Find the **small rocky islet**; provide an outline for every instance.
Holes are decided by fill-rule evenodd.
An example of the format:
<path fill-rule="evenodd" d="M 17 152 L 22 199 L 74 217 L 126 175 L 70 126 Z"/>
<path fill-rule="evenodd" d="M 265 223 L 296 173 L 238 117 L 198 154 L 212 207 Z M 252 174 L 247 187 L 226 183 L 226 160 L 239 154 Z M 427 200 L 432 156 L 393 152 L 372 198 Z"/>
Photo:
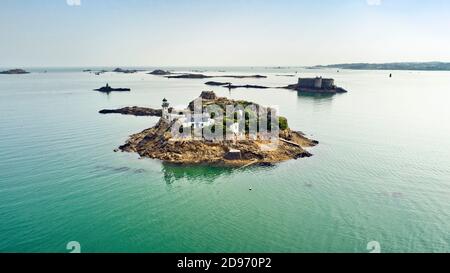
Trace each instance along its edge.
<path fill-rule="evenodd" d="M 103 93 L 120 92 L 129 92 L 132 90 L 129 88 L 114 88 L 112 87 L 108 84 L 106 84 L 106 86 L 101 87 L 97 89 L 94 89 L 94 91 L 102 92 Z"/>
<path fill-rule="evenodd" d="M 319 93 L 328 94 L 347 93 L 348 91 L 342 88 L 335 85 L 335 80 L 330 78 L 317 77 L 313 78 L 299 78 L 297 83 L 292 85 L 287 86 L 282 88 L 298 91 L 300 93 Z"/>
<path fill-rule="evenodd" d="M 232 83 L 228 82 L 224 82 L 208 81 L 210 82 L 206 82 L 205 85 L 214 86 L 220 86 L 225 87 L 229 89 L 247 88 L 248 89 L 268 89 L 272 87 L 263 86 L 259 85 L 252 85 L 248 84 L 244 85 L 233 85 Z"/>
<path fill-rule="evenodd" d="M 291 130 L 288 126 L 287 119 L 279 116 L 280 124 L 279 137 L 275 146 L 273 141 L 265 139 L 258 133 L 257 137 L 249 138 L 245 131 L 240 139 L 231 139 L 211 140 L 194 138 L 178 139 L 174 138 L 172 127 L 176 123 L 186 119 L 180 114 L 186 113 L 193 110 L 195 100 L 191 102 L 186 109 L 174 111 L 169 105 L 167 100 L 163 100 L 163 110 L 137 107 L 131 107 L 114 110 L 103 110 L 99 113 L 106 114 L 111 113 L 130 114 L 140 116 L 162 116 L 156 125 L 139 133 L 132 135 L 125 144 L 119 147 L 120 151 L 137 153 L 142 157 L 156 159 L 169 163 L 187 165 L 196 165 L 200 164 L 209 165 L 228 166 L 269 165 L 284 161 L 313 156 L 304 148 L 313 147 L 319 143 L 306 137 L 300 132 Z M 268 108 L 245 101 L 237 101 L 222 97 L 217 97 L 213 91 L 204 91 L 200 96 L 203 108 L 209 105 L 217 105 L 221 107 L 228 105 L 253 105 L 265 112 Z M 190 125 L 186 128 L 194 130 L 199 128 Z"/>
<path fill-rule="evenodd" d="M 0 74 L 12 75 L 27 74 L 31 73 L 22 69 L 10 69 L 12 70 L 0 71 Z"/>
<path fill-rule="evenodd" d="M 141 107 L 134 106 L 132 107 L 126 107 L 118 109 L 104 109 L 99 111 L 100 114 L 120 114 L 125 115 L 144 116 L 152 116 L 161 117 L 162 115 L 162 109 L 156 109 Z"/>
<path fill-rule="evenodd" d="M 115 69 L 111 72 L 121 73 L 128 74 L 132 74 L 136 73 L 140 71 L 141 71 L 143 70 L 131 69 L 127 69 L 117 68 Z"/>
<path fill-rule="evenodd" d="M 182 73 L 184 74 L 166 76 L 167 78 L 172 79 L 199 79 L 218 78 L 230 78 L 243 79 L 247 79 L 251 78 L 258 79 L 267 78 L 267 76 L 259 75 L 221 75 L 215 76 L 200 74 L 186 73 Z"/>
<path fill-rule="evenodd" d="M 160 69 L 157 69 L 147 74 L 153 75 L 164 76 L 173 74 L 172 73 L 172 72 Z"/>

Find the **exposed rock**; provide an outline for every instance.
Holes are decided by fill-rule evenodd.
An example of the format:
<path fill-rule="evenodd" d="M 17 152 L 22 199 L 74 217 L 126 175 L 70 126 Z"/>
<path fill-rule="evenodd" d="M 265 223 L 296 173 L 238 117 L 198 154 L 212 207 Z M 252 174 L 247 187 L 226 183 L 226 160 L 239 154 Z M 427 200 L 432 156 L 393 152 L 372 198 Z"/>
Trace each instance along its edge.
<path fill-rule="evenodd" d="M 231 89 L 243 88 L 258 89 L 268 89 L 272 87 L 263 86 L 259 85 L 234 85 L 230 84 L 225 86 L 223 86 L 228 88 Z"/>
<path fill-rule="evenodd" d="M 219 82 L 211 81 L 205 83 L 206 85 L 215 86 L 221 86 L 230 89 L 246 88 L 255 89 L 262 89 L 277 88 L 281 88 L 279 87 L 271 87 L 259 85 L 253 85 L 249 84 L 243 85 L 235 85 L 229 82 Z"/>
<path fill-rule="evenodd" d="M 245 140 L 234 142 L 211 142 L 199 140 L 181 141 L 171 141 L 170 125 L 160 121 L 155 127 L 145 130 L 142 132 L 131 136 L 125 145 L 122 145 L 119 149 L 126 152 L 136 152 L 142 157 L 147 157 L 160 160 L 171 163 L 188 165 L 195 164 L 221 165 L 228 166 L 245 166 L 251 164 L 256 164 L 269 165 L 287 160 L 303 158 L 313 156 L 301 147 L 279 142 L 276 150 L 270 150 L 262 149 L 262 147 L 271 144 L 264 141 Z M 315 145 L 309 140 L 303 137 L 301 143 L 306 147 L 310 147 Z M 237 152 L 232 157 L 230 154 L 230 146 L 234 150 L 238 150 L 241 158 L 237 158 Z"/>
<path fill-rule="evenodd" d="M 344 89 L 339 87 L 325 88 L 324 89 L 318 88 L 301 87 L 297 84 L 292 84 L 294 85 L 291 85 L 284 87 L 283 88 L 297 91 L 301 93 L 315 93 L 330 94 L 343 93 L 347 93 L 348 91 Z"/>
<path fill-rule="evenodd" d="M 316 78 L 299 78 L 297 84 L 290 85 L 285 88 L 295 90 L 302 93 L 332 93 L 330 94 L 339 93 L 346 93 L 346 90 L 335 85 L 335 80 L 330 78 L 314 77 Z"/>
<path fill-rule="evenodd" d="M 162 76 L 169 75 L 173 74 L 169 71 L 161 70 L 162 69 L 159 69 L 155 70 L 147 74 L 156 75 L 160 75 Z"/>
<path fill-rule="evenodd" d="M 216 100 L 217 98 L 216 94 L 212 91 L 202 91 L 201 96 L 200 94 L 200 98 L 204 99 L 205 100 Z"/>
<path fill-rule="evenodd" d="M 172 79 L 200 79 L 211 78 L 211 76 L 207 76 L 202 74 L 183 74 L 179 75 L 167 76 L 167 78 Z"/>
<path fill-rule="evenodd" d="M 10 69 L 12 70 L 1 71 L 0 74 L 11 74 L 9 75 L 16 74 L 28 74 L 31 72 L 28 72 L 22 69 Z"/>
<path fill-rule="evenodd" d="M 129 92 L 132 90 L 129 88 L 113 88 L 108 85 L 110 84 L 107 84 L 107 85 L 98 89 L 94 89 L 94 91 L 97 91 L 105 93 L 116 92 Z"/>
<path fill-rule="evenodd" d="M 259 75 L 243 75 L 245 76 L 237 75 L 238 76 L 232 75 L 228 75 L 224 76 L 218 76 L 216 77 L 232 78 L 242 79 L 249 78 L 261 79 L 262 78 L 267 78 L 267 76 Z"/>
<path fill-rule="evenodd" d="M 280 74 L 275 76 L 280 77 L 294 77 L 296 76 L 291 74 L 285 75 Z"/>
<path fill-rule="evenodd" d="M 239 79 L 252 78 L 258 79 L 263 78 L 267 78 L 267 76 L 259 75 L 228 75 L 212 76 L 201 74 L 195 74 L 188 73 L 179 75 L 171 76 L 167 76 L 167 78 L 182 79 L 197 79 L 216 78 L 235 78 Z"/>
<path fill-rule="evenodd" d="M 98 71 L 90 69 L 86 69 L 82 71 L 88 73 L 89 73 L 93 74 L 92 73 L 96 75 L 98 75 L 108 72 L 107 70 L 98 70 Z"/>
<path fill-rule="evenodd" d="M 96 74 L 97 76 L 107 72 L 106 70 L 102 70 L 100 71 L 94 72 L 95 76 Z"/>
<path fill-rule="evenodd" d="M 117 68 L 112 71 L 114 72 L 121 73 L 130 74 L 132 73 L 136 73 L 140 70 L 134 70 L 136 69 L 131 70 L 119 68 Z"/>
<path fill-rule="evenodd" d="M 124 115 L 145 116 L 154 116 L 161 117 L 162 115 L 162 110 L 160 109 L 155 109 L 140 107 L 135 106 L 133 107 L 127 107 L 119 109 L 115 109 L 109 110 L 111 109 L 105 109 L 98 112 L 101 114 L 120 114 Z"/>
<path fill-rule="evenodd" d="M 231 85 L 231 83 L 229 82 L 219 82 L 213 81 L 209 81 L 205 83 L 206 85 L 215 86 L 220 86 Z"/>
<path fill-rule="evenodd" d="M 233 85 L 232 83 L 228 82 L 220 82 L 210 81 L 205 83 L 206 85 L 215 86 L 222 86 L 230 89 L 245 88 L 262 89 L 266 89 L 270 88 L 270 87 L 258 85 Z"/>

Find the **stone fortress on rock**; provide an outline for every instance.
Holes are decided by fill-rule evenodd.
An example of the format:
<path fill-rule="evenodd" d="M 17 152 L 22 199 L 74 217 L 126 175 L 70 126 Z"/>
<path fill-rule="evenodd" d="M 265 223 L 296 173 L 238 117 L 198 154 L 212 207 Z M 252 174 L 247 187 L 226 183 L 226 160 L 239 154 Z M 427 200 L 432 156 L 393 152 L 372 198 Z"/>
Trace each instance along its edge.
<path fill-rule="evenodd" d="M 289 89 L 293 89 L 301 93 L 344 93 L 348 92 L 344 89 L 335 85 L 334 79 L 328 78 L 318 77 L 313 78 L 299 78 L 297 84 L 292 85 L 288 86 Z"/>

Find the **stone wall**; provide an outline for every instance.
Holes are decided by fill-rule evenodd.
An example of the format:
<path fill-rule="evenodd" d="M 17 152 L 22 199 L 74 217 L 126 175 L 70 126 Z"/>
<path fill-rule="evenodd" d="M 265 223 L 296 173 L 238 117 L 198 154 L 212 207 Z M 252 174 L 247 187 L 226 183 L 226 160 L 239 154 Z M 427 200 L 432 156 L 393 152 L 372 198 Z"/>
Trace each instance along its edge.
<path fill-rule="evenodd" d="M 323 89 L 330 89 L 334 88 L 334 79 L 325 78 L 319 77 L 315 77 L 317 78 L 299 78 L 298 83 L 298 87 L 303 88 Z"/>

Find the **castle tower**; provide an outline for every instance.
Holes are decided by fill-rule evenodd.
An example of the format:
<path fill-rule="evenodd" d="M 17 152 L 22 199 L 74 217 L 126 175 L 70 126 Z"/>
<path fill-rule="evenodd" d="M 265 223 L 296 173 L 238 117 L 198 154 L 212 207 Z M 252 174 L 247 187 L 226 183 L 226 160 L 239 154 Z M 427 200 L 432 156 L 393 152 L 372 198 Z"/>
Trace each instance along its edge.
<path fill-rule="evenodd" d="M 162 118 L 167 121 L 170 122 L 169 105 L 169 104 L 166 98 L 163 99 L 162 108 Z"/>

